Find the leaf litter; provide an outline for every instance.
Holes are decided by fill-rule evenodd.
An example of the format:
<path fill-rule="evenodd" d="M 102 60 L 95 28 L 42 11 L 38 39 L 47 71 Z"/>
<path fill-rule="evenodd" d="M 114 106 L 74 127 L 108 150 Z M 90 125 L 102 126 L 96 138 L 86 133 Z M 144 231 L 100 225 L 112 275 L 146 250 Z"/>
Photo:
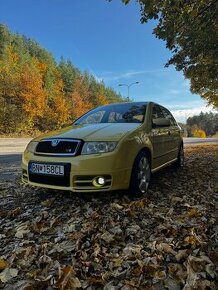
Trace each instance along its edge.
<path fill-rule="evenodd" d="M 217 289 L 218 249 L 218 232 L 217 215 L 218 185 L 217 174 L 218 170 L 217 157 L 218 147 L 207 145 L 207 146 L 186 147 L 186 165 L 182 171 L 177 171 L 171 167 L 154 174 L 149 194 L 137 199 L 130 198 L 125 192 L 90 194 L 72 194 L 65 192 L 52 192 L 23 185 L 19 180 L 12 182 L 0 184 L 0 289 L 21 289 L 26 290 L 37 289 L 60 289 L 64 290 L 81 289 L 127 290 L 132 289 L 158 290 L 165 289 L 175 290 L 180 289 L 188 290 L 197 289 Z"/>

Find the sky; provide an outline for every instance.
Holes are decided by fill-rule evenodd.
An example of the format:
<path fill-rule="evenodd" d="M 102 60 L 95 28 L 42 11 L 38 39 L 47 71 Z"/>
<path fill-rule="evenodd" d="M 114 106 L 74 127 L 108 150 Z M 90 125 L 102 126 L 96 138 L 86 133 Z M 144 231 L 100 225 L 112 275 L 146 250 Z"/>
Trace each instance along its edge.
<path fill-rule="evenodd" d="M 155 101 L 171 110 L 177 121 L 185 122 L 186 118 L 212 109 L 197 95 L 191 94 L 189 81 L 184 79 L 182 72 L 177 72 L 172 65 L 168 68 L 163 67 L 172 55 L 163 41 L 156 38 L 152 33 L 155 24 L 154 20 L 144 25 L 140 23 L 140 8 L 137 2 L 132 0 L 130 4 L 125 6 L 120 0 L 114 0 L 110 2 L 102 0 L 0 0 L 0 23 L 7 25 L 10 31 L 25 35 L 37 41 L 41 46 L 50 51 L 58 62 L 61 56 L 72 61 L 74 65 L 83 71 L 87 71 L 95 76 L 97 80 L 104 81 L 105 85 L 111 87 L 126 98 L 128 93 L 127 85 L 137 82 L 140 83 L 129 86 L 129 92 L 130 98 L 135 101 Z M 118 84 L 125 84 L 123 87 Z"/>

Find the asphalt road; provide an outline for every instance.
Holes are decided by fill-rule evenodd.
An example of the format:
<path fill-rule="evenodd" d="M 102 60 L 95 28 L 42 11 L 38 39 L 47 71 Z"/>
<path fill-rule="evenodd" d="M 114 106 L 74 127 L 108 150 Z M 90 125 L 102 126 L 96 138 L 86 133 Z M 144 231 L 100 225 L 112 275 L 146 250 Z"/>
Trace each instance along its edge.
<path fill-rule="evenodd" d="M 183 138 L 185 144 L 197 144 L 201 143 L 199 144 L 208 143 L 214 143 L 218 144 L 218 138 L 194 138 L 190 137 L 188 138 Z"/>
<path fill-rule="evenodd" d="M 21 165 L 22 155 L 21 153 L 15 154 L 6 154 L 0 153 L 0 183 L 7 182 L 12 182 L 21 175 Z"/>
<path fill-rule="evenodd" d="M 20 176 L 21 172 L 21 166 L 20 168 L 22 157 L 22 153 L 24 150 L 26 146 L 31 139 L 27 138 L 0 138 L 0 183 L 13 181 L 18 177 Z M 204 138 L 206 139 L 198 138 L 184 138 L 184 142 L 185 146 L 194 145 L 204 144 L 205 143 L 210 144 L 214 144 L 218 145 L 218 138 Z"/>

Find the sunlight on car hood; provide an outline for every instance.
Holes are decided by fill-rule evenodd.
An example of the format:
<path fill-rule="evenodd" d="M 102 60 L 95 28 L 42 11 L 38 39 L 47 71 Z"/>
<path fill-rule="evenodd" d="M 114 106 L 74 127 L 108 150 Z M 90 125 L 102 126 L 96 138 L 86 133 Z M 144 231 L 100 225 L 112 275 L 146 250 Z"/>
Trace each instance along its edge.
<path fill-rule="evenodd" d="M 47 138 L 72 138 L 81 139 L 85 141 L 118 141 L 127 133 L 133 131 L 141 125 L 143 125 L 140 123 L 102 123 L 98 124 L 91 124 L 79 125 L 75 125 L 56 131 L 43 135 L 35 139 L 37 141 Z"/>

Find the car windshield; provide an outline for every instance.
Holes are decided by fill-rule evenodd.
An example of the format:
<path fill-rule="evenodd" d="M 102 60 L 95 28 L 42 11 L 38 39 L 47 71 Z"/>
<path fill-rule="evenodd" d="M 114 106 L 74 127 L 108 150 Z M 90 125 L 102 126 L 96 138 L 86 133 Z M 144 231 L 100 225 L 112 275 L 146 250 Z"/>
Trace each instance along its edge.
<path fill-rule="evenodd" d="M 138 102 L 136 103 L 125 103 L 108 105 L 96 108 L 96 109 L 90 111 L 78 119 L 73 123 L 74 125 L 87 124 L 110 123 L 142 123 L 144 120 L 144 118 L 146 110 L 146 103 L 142 102 Z"/>

